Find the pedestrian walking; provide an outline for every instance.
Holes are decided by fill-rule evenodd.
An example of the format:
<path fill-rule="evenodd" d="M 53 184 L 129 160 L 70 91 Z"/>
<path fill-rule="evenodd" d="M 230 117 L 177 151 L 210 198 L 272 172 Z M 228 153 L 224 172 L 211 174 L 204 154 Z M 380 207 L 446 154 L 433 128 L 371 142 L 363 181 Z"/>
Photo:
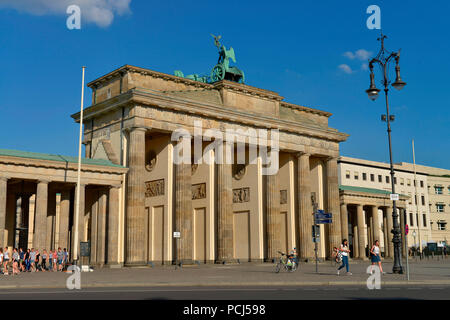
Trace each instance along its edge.
<path fill-rule="evenodd" d="M 17 248 L 15 248 L 14 247 L 12 256 L 13 270 L 13 275 L 18 275 L 19 273 L 19 261 L 20 259 L 19 254 Z"/>
<path fill-rule="evenodd" d="M 36 255 L 35 262 L 36 272 L 41 271 L 40 260 L 40 254 L 38 250 L 36 250 Z"/>
<path fill-rule="evenodd" d="M 32 248 L 30 254 L 30 259 L 29 257 L 30 265 L 31 272 L 35 272 L 36 270 L 35 262 L 36 258 L 36 253 L 34 249 L 35 248 Z"/>
<path fill-rule="evenodd" d="M 379 242 L 377 239 L 372 246 L 371 251 L 370 249 L 371 263 L 371 274 L 373 270 L 373 266 L 374 266 L 377 264 L 382 274 L 385 274 L 385 272 L 383 272 L 381 261 L 380 250 L 379 246 Z"/>
<path fill-rule="evenodd" d="M 350 252 L 347 239 L 344 239 L 341 244 L 339 250 L 342 255 L 342 265 L 338 268 L 337 273 L 337 275 L 339 275 L 342 268 L 346 267 L 347 276 L 348 275 L 353 275 L 351 274 L 353 273 L 349 272 L 349 268 L 348 255 Z"/>
<path fill-rule="evenodd" d="M 9 254 L 8 247 L 5 247 L 4 249 L 3 256 L 3 260 L 4 274 L 7 275 L 8 275 L 8 270 L 9 258 Z"/>
<path fill-rule="evenodd" d="M 53 261 L 53 271 L 57 271 L 57 251 L 55 251 L 57 250 L 53 251 L 53 257 L 52 255 Z"/>
<path fill-rule="evenodd" d="M 64 259 L 63 266 L 63 270 L 66 270 L 68 261 L 68 252 L 66 248 L 64 248 Z"/>
<path fill-rule="evenodd" d="M 57 257 L 58 271 L 62 271 L 63 266 L 64 254 L 64 253 L 60 247 L 58 248 Z"/>
<path fill-rule="evenodd" d="M 47 259 L 48 255 L 46 249 L 44 249 L 42 255 L 42 263 L 41 268 L 44 273 L 47 269 Z"/>
<path fill-rule="evenodd" d="M 22 273 L 23 271 L 24 273 L 25 269 L 24 263 L 25 253 L 21 247 L 19 250 L 19 268 Z"/>
<path fill-rule="evenodd" d="M 30 266 L 31 268 L 30 259 L 30 249 L 27 249 L 27 252 L 25 254 L 25 267 L 27 272 L 30 272 Z"/>
<path fill-rule="evenodd" d="M 3 250 L 4 249 L 0 248 L 0 273 L 3 274 L 2 268 L 3 264 L 3 256 L 4 258 Z"/>

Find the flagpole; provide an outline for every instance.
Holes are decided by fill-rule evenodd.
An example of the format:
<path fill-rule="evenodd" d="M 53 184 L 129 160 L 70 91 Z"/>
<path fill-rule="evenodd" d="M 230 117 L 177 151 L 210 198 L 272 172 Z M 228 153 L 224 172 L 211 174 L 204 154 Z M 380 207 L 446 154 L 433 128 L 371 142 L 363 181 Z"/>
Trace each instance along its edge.
<path fill-rule="evenodd" d="M 415 195 L 416 201 L 416 206 L 417 220 L 417 224 L 419 240 L 419 247 L 421 253 L 422 251 L 422 245 L 420 231 L 420 224 L 418 204 L 419 201 L 417 191 L 417 186 L 418 182 L 416 179 L 416 170 L 415 155 L 414 142 L 414 138 L 412 141 L 413 160 L 414 171 L 415 189 L 416 197 Z"/>
<path fill-rule="evenodd" d="M 77 182 L 76 193 L 77 191 L 76 198 L 76 208 L 74 220 L 74 241 L 73 256 L 74 264 L 77 265 L 78 255 L 78 234 L 80 207 L 80 192 L 81 170 L 81 161 L 82 143 L 82 139 L 83 115 L 84 93 L 84 89 L 85 65 L 82 68 L 82 78 L 81 101 L 80 121 L 79 134 L 79 139 L 78 162 Z"/>

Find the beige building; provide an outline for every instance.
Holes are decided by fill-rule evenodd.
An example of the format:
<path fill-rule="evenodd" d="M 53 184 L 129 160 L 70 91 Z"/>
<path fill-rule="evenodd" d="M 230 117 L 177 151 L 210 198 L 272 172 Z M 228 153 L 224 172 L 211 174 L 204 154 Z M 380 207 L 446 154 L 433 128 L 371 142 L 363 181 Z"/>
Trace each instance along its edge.
<path fill-rule="evenodd" d="M 77 180 L 77 158 L 29 152 L 0 149 L 0 247 L 7 247 L 10 251 L 14 248 L 34 248 L 40 251 L 67 248 L 71 253 L 73 248 L 74 226 L 75 188 Z M 83 159 L 81 177 L 82 183 L 80 201 L 81 215 L 79 221 L 80 241 L 90 241 L 91 253 L 90 260 L 93 265 L 103 265 L 118 266 L 123 259 L 124 208 L 123 183 L 128 169 L 106 160 Z"/>
<path fill-rule="evenodd" d="M 388 258 L 393 256 L 392 234 L 388 231 L 392 229 L 392 202 L 389 196 L 391 189 L 390 164 L 341 156 L 338 161 L 339 165 L 339 177 L 341 201 L 341 215 L 347 211 L 349 223 L 349 238 L 351 245 L 358 244 L 354 248 L 355 256 L 361 256 L 361 249 L 365 249 L 367 254 L 367 246 L 376 239 L 380 240 L 381 249 Z M 450 170 L 441 169 L 417 165 L 415 176 L 413 164 L 402 162 L 394 165 L 395 175 L 394 183 L 396 192 L 400 195 L 400 201 L 396 203 L 399 208 L 406 210 L 405 222 L 410 229 L 407 239 L 407 247 L 419 247 L 423 249 L 430 242 L 442 243 L 448 237 L 446 223 L 450 219 L 446 216 L 445 205 L 449 203 L 450 191 Z"/>
<path fill-rule="evenodd" d="M 442 246 L 445 244 L 449 245 L 450 235 L 450 231 L 447 224 L 450 220 L 450 170 L 425 166 L 420 165 L 416 165 L 416 170 L 427 174 L 427 195 L 430 217 L 431 237 L 428 242 L 436 242 L 438 246 Z M 414 165 L 407 163 L 401 163 L 402 166 L 411 169 Z"/>

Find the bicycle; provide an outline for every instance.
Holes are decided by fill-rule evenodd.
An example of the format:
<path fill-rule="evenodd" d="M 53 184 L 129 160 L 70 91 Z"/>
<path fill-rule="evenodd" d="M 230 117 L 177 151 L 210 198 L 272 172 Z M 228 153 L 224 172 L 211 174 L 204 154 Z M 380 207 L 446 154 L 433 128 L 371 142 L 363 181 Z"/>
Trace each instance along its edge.
<path fill-rule="evenodd" d="M 281 256 L 278 262 L 275 267 L 275 273 L 279 273 L 282 268 L 288 272 L 292 272 L 296 271 L 298 266 L 297 257 L 293 255 L 288 255 L 282 252 L 278 251 L 278 252 Z"/>

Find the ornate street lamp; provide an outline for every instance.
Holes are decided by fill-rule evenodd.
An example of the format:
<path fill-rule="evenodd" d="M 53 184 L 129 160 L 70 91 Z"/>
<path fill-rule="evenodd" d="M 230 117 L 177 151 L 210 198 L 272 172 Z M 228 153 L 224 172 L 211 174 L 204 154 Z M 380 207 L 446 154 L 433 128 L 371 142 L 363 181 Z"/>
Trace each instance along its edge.
<path fill-rule="evenodd" d="M 376 63 L 380 66 L 383 76 L 382 84 L 384 87 L 386 107 L 386 115 L 382 115 L 382 120 L 387 122 L 387 127 L 389 147 L 391 184 L 392 188 L 392 194 L 395 194 L 394 171 L 392 156 L 391 135 L 391 129 L 390 122 L 394 120 L 394 115 L 389 115 L 389 108 L 388 97 L 389 85 L 392 85 L 397 90 L 401 90 L 406 84 L 400 77 L 400 68 L 399 64 L 400 54 L 400 50 L 397 52 L 390 52 L 385 49 L 384 44 L 385 35 L 381 34 L 381 37 L 377 39 L 381 42 L 381 48 L 376 57 L 369 61 L 370 77 L 370 87 L 365 91 L 373 102 L 378 96 L 380 89 L 376 88 L 374 78 L 373 68 Z M 403 270 L 401 262 L 401 232 L 398 217 L 397 209 L 395 200 L 393 200 L 393 211 L 392 215 L 393 219 L 393 230 L 390 231 L 393 233 L 394 253 L 394 260 L 393 273 L 403 274 Z M 388 76 L 389 66 L 391 61 L 395 61 L 396 81 L 391 84 Z"/>

